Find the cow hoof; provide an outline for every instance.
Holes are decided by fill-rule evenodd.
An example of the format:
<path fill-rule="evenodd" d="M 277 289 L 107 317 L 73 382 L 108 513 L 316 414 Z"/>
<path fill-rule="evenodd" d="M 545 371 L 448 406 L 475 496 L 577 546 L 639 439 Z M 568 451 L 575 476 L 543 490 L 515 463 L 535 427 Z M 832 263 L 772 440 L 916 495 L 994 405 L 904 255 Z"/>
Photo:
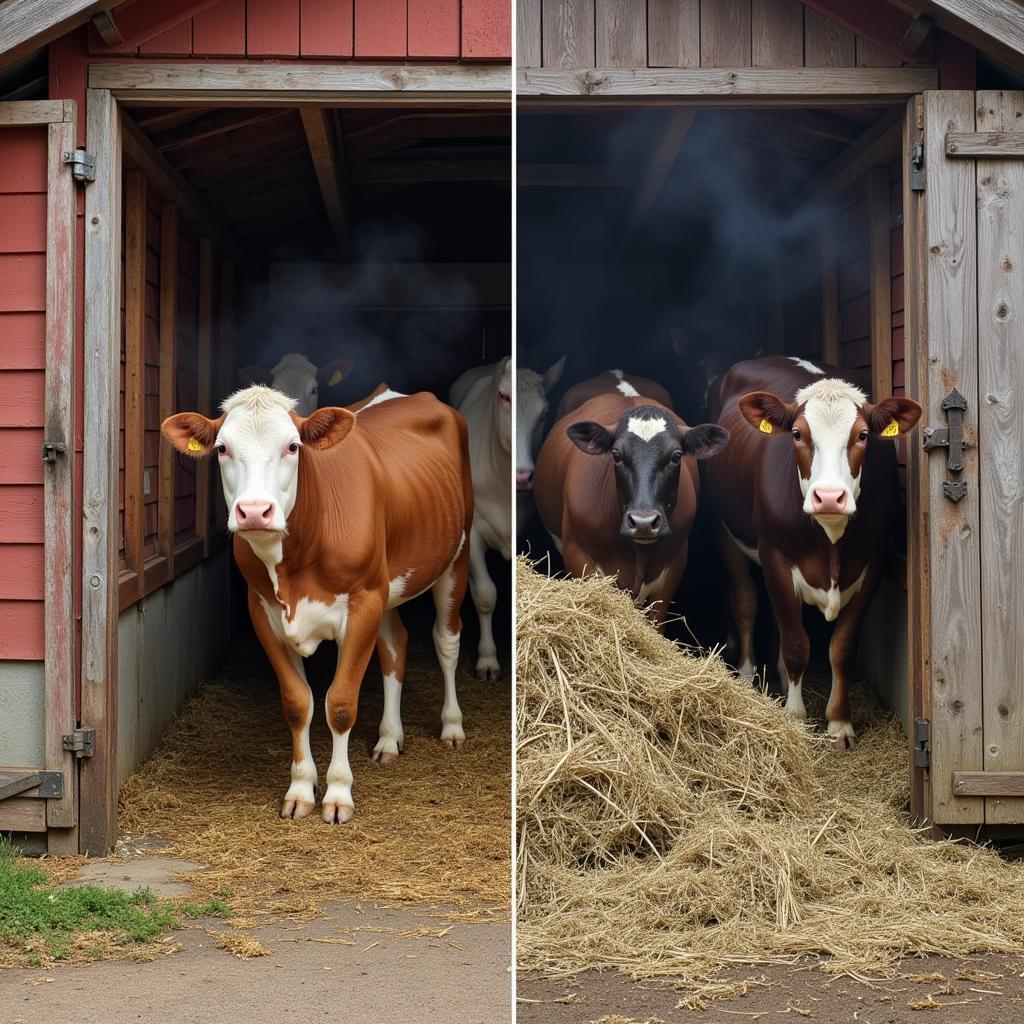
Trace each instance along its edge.
<path fill-rule="evenodd" d="M 465 743 L 466 737 L 460 725 L 445 725 L 442 731 L 441 738 L 441 742 L 450 749 L 458 749 Z"/>
<path fill-rule="evenodd" d="M 280 812 L 280 818 L 288 820 L 297 820 L 309 816 L 315 809 L 315 804 L 310 802 L 292 799 L 285 799 L 282 804 Z"/>
<path fill-rule="evenodd" d="M 856 739 L 854 730 L 850 722 L 835 721 L 828 723 L 827 730 L 834 748 L 840 751 L 852 751 L 856 746 Z"/>
<path fill-rule="evenodd" d="M 354 814 L 354 808 L 349 805 L 337 803 L 329 803 L 325 802 L 322 807 L 322 818 L 325 823 L 330 824 L 344 824 L 351 820 Z"/>
<path fill-rule="evenodd" d="M 480 659 L 477 663 L 475 669 L 475 676 L 478 681 L 485 682 L 492 682 L 500 680 L 501 676 L 501 668 L 496 659 Z"/>
<path fill-rule="evenodd" d="M 384 765 L 392 763 L 398 760 L 400 756 L 399 752 L 386 749 L 375 749 L 371 757 L 371 761 L 379 765 Z"/>

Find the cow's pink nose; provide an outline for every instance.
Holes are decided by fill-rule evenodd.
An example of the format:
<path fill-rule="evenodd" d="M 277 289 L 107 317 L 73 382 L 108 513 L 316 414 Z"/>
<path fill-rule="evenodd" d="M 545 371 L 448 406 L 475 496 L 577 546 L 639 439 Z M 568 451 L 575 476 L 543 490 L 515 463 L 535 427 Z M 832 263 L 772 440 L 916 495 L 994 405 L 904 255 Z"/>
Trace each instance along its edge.
<path fill-rule="evenodd" d="M 255 529 L 267 529 L 271 528 L 275 512 L 275 506 L 273 502 L 259 501 L 261 502 L 237 502 L 236 507 L 236 519 L 240 530 Z"/>
<path fill-rule="evenodd" d="M 812 513 L 816 515 L 834 515 L 843 514 L 847 503 L 847 491 L 842 488 L 833 489 L 825 488 L 814 488 L 811 494 Z"/>
<path fill-rule="evenodd" d="M 517 469 L 516 478 L 517 490 L 529 490 L 533 488 L 534 474 L 534 469 Z"/>

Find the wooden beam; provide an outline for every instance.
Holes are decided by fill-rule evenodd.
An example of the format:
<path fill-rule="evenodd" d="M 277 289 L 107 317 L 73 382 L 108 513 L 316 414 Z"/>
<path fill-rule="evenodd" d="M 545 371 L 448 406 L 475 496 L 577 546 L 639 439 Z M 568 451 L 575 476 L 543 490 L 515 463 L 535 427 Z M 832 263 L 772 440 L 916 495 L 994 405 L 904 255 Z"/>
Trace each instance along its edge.
<path fill-rule="evenodd" d="M 350 180 L 355 184 L 370 185 L 399 184 L 415 184 L 427 182 L 466 182 L 470 181 L 507 182 L 512 178 L 511 160 L 402 160 L 404 161 L 370 162 L 354 166 L 350 173 Z"/>
<path fill-rule="evenodd" d="M 132 3 L 122 11 L 118 18 L 119 40 L 109 44 L 109 49 L 116 51 L 132 50 L 220 2 L 220 0 L 163 0 L 157 5 L 150 3 Z M 104 44 L 109 41 L 104 37 Z"/>
<path fill-rule="evenodd" d="M 213 304 L 214 300 L 214 248 L 212 239 L 203 236 L 199 243 L 198 290 L 198 335 L 197 398 L 200 408 L 208 416 L 214 404 L 211 391 L 212 343 L 214 324 Z M 204 542 L 204 558 L 208 551 L 206 546 L 210 525 L 210 504 L 212 476 L 216 463 L 215 459 L 200 459 L 197 464 L 196 481 L 196 533 Z"/>
<path fill-rule="evenodd" d="M 1018 69 L 1024 68 L 1024 20 L 1019 3 L 1014 0 L 901 0 L 901 5 L 919 13 L 928 13 L 934 17 L 939 26 L 970 44 Z"/>
<path fill-rule="evenodd" d="M 215 111 L 197 121 L 193 121 L 183 126 L 174 128 L 159 134 L 152 140 L 156 149 L 162 154 L 259 123 L 264 127 L 274 122 L 295 116 L 293 110 L 285 110 L 266 111 L 262 110 L 242 113 L 236 110 Z"/>
<path fill-rule="evenodd" d="M 865 174 L 869 168 L 876 164 L 891 161 L 899 154 L 902 135 L 902 110 L 894 110 L 881 118 L 820 172 L 803 190 L 804 201 L 817 199 L 840 192 Z"/>
<path fill-rule="evenodd" d="M 265 106 L 283 103 L 296 106 L 308 103 L 323 104 L 338 101 L 397 99 L 406 106 L 419 102 L 499 103 L 506 106 L 511 99 L 512 73 L 507 65 L 472 64 L 456 65 L 298 65 L 185 63 L 181 64 L 110 64 L 91 64 L 89 71 L 89 87 L 111 89 L 118 97 L 135 102 L 147 100 L 224 105 L 255 103 Z"/>
<path fill-rule="evenodd" d="M 948 132 L 945 137 L 945 152 L 948 157 L 989 157 L 993 158 L 1014 157 L 1024 157 L 1024 132 L 1014 131 L 991 131 L 987 132 Z"/>
<path fill-rule="evenodd" d="M 860 97 L 869 102 L 904 99 L 915 93 L 937 87 L 937 73 L 932 68 L 798 68 L 778 69 L 756 68 L 720 69 L 568 69 L 562 68 L 520 69 L 517 79 L 517 97 L 586 97 L 592 100 L 628 96 L 631 100 L 710 97 L 770 101 L 785 97 L 797 99 L 803 106 L 830 98 L 850 99 Z"/>
<path fill-rule="evenodd" d="M 916 46 L 905 46 L 902 41 L 908 37 L 913 21 L 913 17 L 885 0 L 803 0 L 804 6 L 821 14 L 883 50 L 905 61 L 913 61 L 915 52 L 927 34 L 922 35 Z M 913 44 L 918 34 L 909 36 L 909 43 Z"/>
<path fill-rule="evenodd" d="M 50 100 L 26 100 L 16 102 L 0 101 L 0 127 L 46 124 L 74 119 L 74 101 Z"/>
<path fill-rule="evenodd" d="M 302 107 L 299 111 L 323 202 L 339 251 L 343 258 L 348 252 L 348 214 L 345 193 L 344 157 L 341 142 L 333 128 L 333 114 L 323 107 Z"/>
<path fill-rule="evenodd" d="M 87 21 L 99 11 L 118 8 L 126 0 L 4 0 L 0 5 L 0 67 L 7 66 L 23 55 L 39 49 Z"/>
<path fill-rule="evenodd" d="M 889 166 L 876 166 L 868 172 L 868 185 L 871 333 L 872 400 L 876 402 L 892 394 L 892 316 L 891 293 L 892 288 Z"/>
<path fill-rule="evenodd" d="M 84 435 L 88 440 L 83 453 L 82 592 L 82 725 L 96 730 L 93 756 L 82 760 L 80 771 L 80 845 L 82 852 L 102 856 L 112 847 L 116 834 L 116 765 L 118 545 L 117 491 L 120 354 L 121 208 L 121 129 L 116 102 L 107 90 L 87 90 L 87 134 L 89 149 L 97 158 L 97 177 L 85 192 Z"/>
<path fill-rule="evenodd" d="M 954 771 L 952 777 L 952 791 L 956 797 L 1024 797 L 1024 772 L 1018 771 L 992 772 L 982 771 Z"/>
<path fill-rule="evenodd" d="M 694 122 L 697 113 L 694 109 L 681 108 L 669 114 L 662 134 L 655 144 L 644 180 L 635 198 L 629 218 L 628 233 L 635 234 L 652 210 Z"/>
<path fill-rule="evenodd" d="M 174 202 L 165 202 L 161 208 L 161 233 L 160 248 L 159 401 L 161 422 L 176 412 L 176 396 L 178 285 L 178 211 Z M 172 580 L 175 576 L 174 557 L 175 449 L 161 437 L 159 454 L 158 513 L 158 549 L 168 562 L 168 575 Z"/>
<path fill-rule="evenodd" d="M 91 18 L 93 27 L 100 37 L 105 45 L 112 47 L 122 45 L 126 42 L 114 19 L 112 12 L 108 11 L 100 11 Z"/>

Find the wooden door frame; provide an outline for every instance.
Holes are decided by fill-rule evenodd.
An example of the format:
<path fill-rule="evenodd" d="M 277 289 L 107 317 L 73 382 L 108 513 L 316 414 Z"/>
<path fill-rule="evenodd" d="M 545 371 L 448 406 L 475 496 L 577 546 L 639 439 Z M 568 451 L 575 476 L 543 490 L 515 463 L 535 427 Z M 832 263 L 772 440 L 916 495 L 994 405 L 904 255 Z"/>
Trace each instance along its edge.
<path fill-rule="evenodd" d="M 82 761 L 80 846 L 83 853 L 105 854 L 116 841 L 117 769 L 118 583 L 118 466 L 122 180 L 123 155 L 129 154 L 149 171 L 152 160 L 144 138 L 122 117 L 121 104 L 309 107 L 326 106 L 510 106 L 512 77 L 510 65 L 415 66 L 206 64 L 94 63 L 89 66 L 86 96 L 87 148 L 96 161 L 96 179 L 86 190 L 84 321 L 85 325 L 82 586 L 82 725 L 95 730 L 93 756 Z"/>
<path fill-rule="evenodd" d="M 44 464 L 44 770 L 63 773 L 62 797 L 41 799 L 38 787 L 12 799 L 32 820 L 33 828 L 46 828 L 48 853 L 57 854 L 78 853 L 78 768 L 74 754 L 63 748 L 63 737 L 76 729 L 75 684 L 77 673 L 75 645 L 73 520 L 75 462 L 75 376 L 74 372 L 76 187 L 70 166 L 64 163 L 64 154 L 75 149 L 76 105 L 74 101 L 0 101 L 0 127 L 35 126 L 47 128 L 47 160 L 45 330 L 45 356 L 44 441 L 64 446 L 62 452 Z M 18 829 L 17 821 L 9 820 L 3 827 Z"/>

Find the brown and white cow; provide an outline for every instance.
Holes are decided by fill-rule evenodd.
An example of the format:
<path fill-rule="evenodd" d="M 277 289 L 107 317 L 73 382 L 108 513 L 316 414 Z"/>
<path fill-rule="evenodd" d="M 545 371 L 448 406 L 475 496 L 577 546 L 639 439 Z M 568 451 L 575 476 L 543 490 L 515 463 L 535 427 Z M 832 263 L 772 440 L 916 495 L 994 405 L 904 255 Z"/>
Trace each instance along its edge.
<path fill-rule="evenodd" d="M 308 738 L 314 703 L 302 661 L 325 640 L 338 642 L 338 665 L 326 698 L 326 717 L 334 740 L 321 814 L 327 823 L 342 823 L 353 817 L 352 777 L 347 748 L 365 669 L 376 646 L 384 680 L 385 706 L 373 759 L 381 763 L 396 759 L 403 744 L 400 704 L 408 639 L 396 607 L 430 589 L 437 609 L 433 637 L 444 680 L 441 740 L 457 747 L 465 740 L 455 684 L 461 629 L 460 608 L 468 581 L 468 538 L 473 510 L 466 427 L 460 415 L 428 393 L 406 396 L 384 389 L 357 412 L 328 406 L 302 418 L 294 412 L 292 398 L 257 384 L 227 398 L 216 420 L 191 411 L 170 417 L 162 425 L 164 435 L 182 453 L 199 458 L 215 453 L 219 463 L 236 561 L 247 582 L 250 619 L 277 675 L 293 743 L 292 779 L 281 806 L 281 817 L 298 819 L 313 812 L 318 777 Z"/>
<path fill-rule="evenodd" d="M 854 746 L 847 689 L 849 662 L 864 615 L 877 588 L 898 506 L 896 451 L 890 440 L 912 429 L 921 415 L 920 405 L 909 399 L 890 396 L 872 405 L 863 392 L 841 378 L 842 370 L 793 357 L 774 356 L 737 363 L 721 378 L 712 394 L 712 415 L 731 433 L 727 447 L 707 468 L 706 479 L 718 539 L 730 580 L 730 600 L 740 639 L 740 674 L 750 679 L 755 674 L 752 640 L 758 594 L 750 577 L 748 560 L 761 565 L 780 636 L 779 675 L 788 684 L 787 710 L 799 719 L 806 717 L 801 687 L 811 645 L 802 622 L 803 603 L 817 607 L 828 621 L 836 623 L 829 648 L 833 684 L 826 712 L 829 734 L 840 749 Z"/>
<path fill-rule="evenodd" d="M 304 354 L 290 353 L 281 358 L 271 370 L 257 365 L 249 365 L 238 371 L 238 377 L 243 386 L 258 384 L 266 385 L 285 394 L 296 402 L 295 411 L 301 416 L 307 416 L 319 406 L 319 391 L 321 387 L 335 387 L 351 374 L 353 367 L 352 361 L 344 358 L 333 360 L 318 368 Z"/>
<path fill-rule="evenodd" d="M 696 512 L 700 478 L 695 460 L 711 457 L 729 440 L 727 431 L 712 423 L 690 428 L 667 404 L 645 397 L 626 375 L 604 374 L 604 392 L 596 394 L 555 424 L 537 458 L 535 493 L 540 518 L 559 549 L 569 572 L 578 576 L 596 572 L 612 576 L 641 603 L 654 603 L 653 617 L 660 625 L 686 566 L 689 536 Z"/>

